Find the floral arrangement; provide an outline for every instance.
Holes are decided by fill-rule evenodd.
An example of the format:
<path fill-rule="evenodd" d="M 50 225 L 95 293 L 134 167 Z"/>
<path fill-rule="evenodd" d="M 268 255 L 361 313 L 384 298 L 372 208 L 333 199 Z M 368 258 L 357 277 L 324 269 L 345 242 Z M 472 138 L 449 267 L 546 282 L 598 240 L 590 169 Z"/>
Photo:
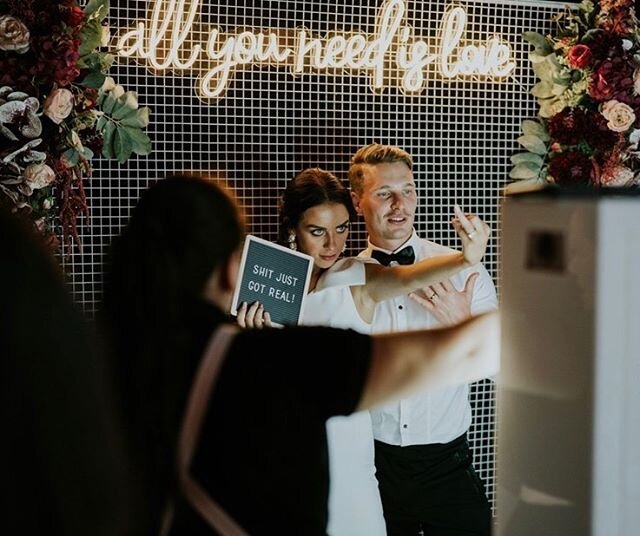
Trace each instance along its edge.
<path fill-rule="evenodd" d="M 569 7 L 556 17 L 557 34 L 544 36 L 536 32 L 527 32 L 522 36 L 536 48 L 529 54 L 532 67 L 539 81 L 531 90 L 540 107 L 537 118 L 522 121 L 522 136 L 517 141 L 527 150 L 512 156 L 511 178 L 517 180 L 507 186 L 506 193 L 535 189 L 553 184 L 593 187 L 636 186 L 640 183 L 640 32 L 634 9 L 634 0 L 601 0 L 597 3 L 586 0 L 577 6 Z"/>
<path fill-rule="evenodd" d="M 109 30 L 104 21 L 108 11 L 108 0 L 89 0 L 83 10 L 74 0 L 0 0 L 0 202 L 10 206 L 13 211 L 30 218 L 56 250 L 60 244 L 59 234 L 70 247 L 73 241 L 80 246 L 77 225 L 80 215 L 89 218 L 85 186 L 92 173 L 91 159 L 97 154 L 124 162 L 134 153 L 144 155 L 151 151 L 151 142 L 143 130 L 149 124 L 149 108 L 139 107 L 136 92 L 126 90 L 105 74 L 115 60 L 112 55 L 102 50 L 109 42 Z"/>

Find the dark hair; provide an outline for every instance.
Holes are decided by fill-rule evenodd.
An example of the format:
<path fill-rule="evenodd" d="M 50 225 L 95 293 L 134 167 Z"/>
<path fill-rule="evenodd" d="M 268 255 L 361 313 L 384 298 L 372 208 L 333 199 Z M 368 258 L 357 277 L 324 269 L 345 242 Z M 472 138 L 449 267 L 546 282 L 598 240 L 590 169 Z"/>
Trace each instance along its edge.
<path fill-rule="evenodd" d="M 244 224 L 235 201 L 226 190 L 209 180 L 192 176 L 172 176 L 156 183 L 145 192 L 135 208 L 128 224 L 113 244 L 106 274 L 102 316 L 110 340 L 127 420 L 128 434 L 136 451 L 140 477 L 150 491 L 149 502 L 149 523 L 157 522 L 165 505 L 167 488 L 174 485 L 175 444 L 188 389 L 198 360 L 189 358 L 192 345 L 191 311 L 195 303 L 202 301 L 205 288 L 211 274 L 237 250 L 244 237 Z M 157 526 L 149 530 L 157 532 Z"/>
<path fill-rule="evenodd" d="M 364 169 L 368 165 L 373 166 L 386 163 L 402 162 L 411 170 L 413 166 L 413 162 L 411 156 L 405 151 L 398 147 L 373 143 L 359 148 L 352 158 L 348 174 L 351 190 L 361 195 L 363 188 Z"/>
<path fill-rule="evenodd" d="M 2 368 L 2 417 L 4 440 L 0 456 L 3 485 L 10 493 L 3 498 L 2 521 L 3 533 L 81 535 L 87 534 L 104 535 L 129 533 L 124 525 L 132 528 L 136 507 L 129 508 L 135 482 L 129 481 L 124 445 L 120 440 L 121 427 L 115 412 L 115 394 L 108 380 L 106 359 L 88 322 L 69 294 L 59 265 L 31 224 L 17 219 L 17 215 L 0 207 L 0 295 L 3 303 L 0 309 L 0 360 Z"/>
<path fill-rule="evenodd" d="M 279 212 L 280 219 L 279 240 L 282 244 L 287 244 L 289 232 L 296 228 L 306 210 L 324 203 L 333 203 L 342 204 L 348 211 L 350 220 L 354 220 L 356 216 L 349 191 L 339 179 L 333 174 L 320 168 L 308 168 L 297 174 L 288 184 L 280 199 Z"/>

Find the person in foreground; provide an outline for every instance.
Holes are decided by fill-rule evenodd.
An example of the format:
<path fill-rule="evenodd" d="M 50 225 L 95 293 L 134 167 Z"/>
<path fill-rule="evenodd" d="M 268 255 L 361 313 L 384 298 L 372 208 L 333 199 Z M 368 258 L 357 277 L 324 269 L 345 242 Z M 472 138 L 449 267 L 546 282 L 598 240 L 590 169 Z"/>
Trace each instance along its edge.
<path fill-rule="evenodd" d="M 314 261 L 309 294 L 306 300 L 303 321 L 304 325 L 321 325 L 354 329 L 362 333 L 370 333 L 376 304 L 384 299 L 402 295 L 440 281 L 480 261 L 485 251 L 489 232 L 488 226 L 475 216 L 466 217 L 457 206 L 453 224 L 460 238 L 463 248 L 461 252 L 450 251 L 442 255 L 427 258 L 410 265 L 386 266 L 360 258 L 339 259 L 348 238 L 350 222 L 356 217 L 349 191 L 334 174 L 319 168 L 308 168 L 299 173 L 288 183 L 280 201 L 280 241 L 301 252 L 312 256 Z M 363 411 L 349 416 L 331 418 L 327 424 L 330 464 L 329 535 L 334 536 L 385 535 L 385 528 L 374 466 L 373 441 L 369 412 Z M 237 314 L 241 326 L 258 327 L 269 324 L 268 314 L 255 303 L 250 306 L 243 305 Z M 468 233 L 475 231 L 476 236 L 469 240 Z"/>
<path fill-rule="evenodd" d="M 387 531 L 390 536 L 412 536 L 424 533 L 429 536 L 489 535 L 491 528 L 491 511 L 482 482 L 474 471 L 466 433 L 471 422 L 471 411 L 467 381 L 441 389 L 417 393 L 393 403 L 370 409 L 375 443 L 375 462 Z M 355 208 L 364 218 L 369 238 L 369 246 L 360 256 L 392 264 L 406 257 L 415 257 L 416 261 L 444 254 L 452 250 L 419 237 L 412 226 L 418 202 L 410 155 L 400 148 L 372 143 L 354 153 L 349 171 L 349 179 Z M 411 299 L 407 296 L 401 296 L 378 303 L 371 333 L 435 327 L 450 324 L 497 308 L 497 298 L 492 280 L 484 267 L 476 264 L 437 284 L 430 285 Z M 466 228 L 469 240 L 476 240 L 479 228 Z M 427 305 L 427 312 L 414 299 Z"/>
<path fill-rule="evenodd" d="M 205 395 L 206 407 L 193 454 L 185 468 L 205 496 L 216 502 L 240 530 L 227 534 L 326 534 L 328 477 L 325 421 L 333 415 L 347 415 L 417 389 L 431 389 L 492 374 L 498 369 L 499 320 L 496 315 L 486 315 L 447 329 L 372 336 L 332 328 L 306 327 L 235 332 L 222 360 L 215 384 Z M 105 283 L 102 318 L 111 337 L 113 356 L 119 375 L 128 433 L 135 451 L 140 476 L 148 494 L 147 533 L 215 534 L 211 521 L 184 484 L 183 418 L 194 380 L 199 384 L 214 347 L 225 324 L 238 273 L 245 228 L 235 202 L 226 190 L 204 179 L 176 175 L 160 181 L 144 193 L 124 231 L 114 242 Z"/>
<path fill-rule="evenodd" d="M 114 394 L 108 381 L 105 356 L 80 310 L 73 302 L 66 286 L 61 268 L 32 224 L 0 205 L 0 354 L 2 386 L 1 419 L 3 440 L 0 452 L 3 495 L 0 511 L 3 535 L 42 534 L 66 536 L 105 536 L 135 534 L 135 481 L 129 478 L 128 460 L 120 434 L 120 423 L 114 408 Z"/>

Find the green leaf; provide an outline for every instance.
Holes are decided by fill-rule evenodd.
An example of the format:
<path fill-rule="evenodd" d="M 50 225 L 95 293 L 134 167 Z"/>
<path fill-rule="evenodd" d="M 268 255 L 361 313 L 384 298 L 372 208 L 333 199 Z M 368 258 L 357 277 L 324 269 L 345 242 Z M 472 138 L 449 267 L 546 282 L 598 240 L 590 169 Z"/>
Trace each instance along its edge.
<path fill-rule="evenodd" d="M 130 157 L 133 151 L 133 143 L 125 128 L 116 127 L 113 144 L 114 157 L 122 164 Z"/>
<path fill-rule="evenodd" d="M 95 49 L 99 47 L 101 42 L 102 30 L 100 22 L 96 19 L 92 20 L 86 21 L 81 30 L 81 43 L 79 51 L 81 57 L 87 55 Z"/>
<path fill-rule="evenodd" d="M 514 194 L 534 191 L 542 189 L 548 186 L 548 184 L 544 179 L 531 179 L 519 180 L 510 184 L 506 185 L 503 191 L 505 195 L 509 195 Z"/>
<path fill-rule="evenodd" d="M 522 34 L 523 39 L 535 46 L 536 52 L 542 55 L 546 55 L 552 52 L 552 46 L 545 37 L 545 36 L 537 32 L 531 31 L 527 31 Z"/>
<path fill-rule="evenodd" d="M 89 148 L 87 147 L 83 147 L 83 156 L 86 160 L 90 161 L 93 159 L 94 155 L 93 151 Z"/>
<path fill-rule="evenodd" d="M 547 132 L 544 126 L 540 122 L 532 120 L 524 120 L 522 123 L 522 130 L 525 135 L 531 135 L 536 137 L 543 141 L 549 141 L 550 137 Z"/>
<path fill-rule="evenodd" d="M 122 125 L 127 126 L 142 128 L 148 127 L 149 121 L 150 109 L 147 107 L 142 107 L 137 110 L 135 114 L 129 115 L 122 118 L 121 123 Z"/>
<path fill-rule="evenodd" d="M 544 99 L 554 97 L 555 95 L 553 91 L 554 85 L 549 81 L 544 80 L 536 84 L 531 88 L 530 93 L 534 96 L 538 98 Z"/>
<path fill-rule="evenodd" d="M 547 148 L 544 142 L 535 136 L 527 135 L 518 137 L 517 141 L 530 152 L 540 155 L 545 155 L 547 152 Z"/>
<path fill-rule="evenodd" d="M 520 152 L 522 153 L 517 153 L 511 156 L 510 160 L 514 166 L 519 164 L 526 163 L 530 163 L 542 167 L 543 163 L 543 160 L 541 156 L 530 152 Z"/>
<path fill-rule="evenodd" d="M 94 71 L 87 74 L 80 84 L 86 87 L 98 89 L 101 87 L 107 75 L 99 71 Z"/>
<path fill-rule="evenodd" d="M 89 17 L 95 14 L 95 16 L 100 17 L 96 20 L 101 20 L 107 15 L 109 8 L 109 0 L 90 0 L 87 4 L 84 9 L 84 13 Z"/>
<path fill-rule="evenodd" d="M 133 152 L 139 155 L 146 155 L 151 153 L 152 147 L 151 141 L 149 138 L 141 129 L 133 127 L 124 127 L 132 142 Z"/>
<path fill-rule="evenodd" d="M 526 162 L 517 165 L 510 171 L 509 177 L 513 179 L 528 179 L 537 178 L 541 168 L 540 166 Z"/>
<path fill-rule="evenodd" d="M 113 92 L 109 92 L 109 93 L 104 100 L 102 107 L 103 111 L 107 114 L 111 114 L 115 105 L 117 101 L 117 97 L 113 96 Z"/>
<path fill-rule="evenodd" d="M 132 111 L 137 110 L 138 106 L 138 101 L 136 92 L 131 91 L 125 92 L 125 94 L 118 98 L 116 103 L 113 109 L 112 117 L 117 120 L 121 119 L 125 116 L 130 114 Z"/>
<path fill-rule="evenodd" d="M 105 72 L 110 68 L 115 60 L 114 55 L 106 52 L 94 51 L 80 58 L 78 65 L 82 68 L 94 71 L 100 71 Z"/>
<path fill-rule="evenodd" d="M 101 115 L 98 119 L 96 125 L 96 129 L 98 132 L 102 132 L 108 120 L 106 116 L 105 115 Z"/>
<path fill-rule="evenodd" d="M 75 166 L 79 163 L 80 155 L 75 149 L 71 148 L 63 153 L 62 158 L 67 167 L 71 168 Z"/>
<path fill-rule="evenodd" d="M 114 138 L 116 127 L 115 123 L 109 120 L 108 119 L 102 131 L 103 135 L 103 141 L 102 154 L 105 158 L 110 159 L 115 157 L 113 146 Z"/>

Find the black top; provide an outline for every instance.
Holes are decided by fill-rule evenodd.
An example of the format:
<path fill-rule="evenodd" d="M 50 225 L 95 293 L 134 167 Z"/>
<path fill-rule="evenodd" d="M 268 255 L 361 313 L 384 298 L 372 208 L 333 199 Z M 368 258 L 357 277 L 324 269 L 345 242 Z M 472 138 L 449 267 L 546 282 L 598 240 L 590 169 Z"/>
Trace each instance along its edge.
<path fill-rule="evenodd" d="M 330 416 L 351 414 L 360 399 L 370 364 L 371 338 L 353 331 L 315 327 L 299 327 L 283 329 L 246 330 L 237 335 L 228 352 L 218 378 L 195 457 L 192 474 L 249 534 L 326 534 L 329 478 L 325 423 Z M 195 513 L 182 505 L 174 524 L 174 534 L 212 534 Z M 213 330 L 220 320 L 220 312 L 210 306 L 202 310 L 196 323 L 201 354 Z"/>

